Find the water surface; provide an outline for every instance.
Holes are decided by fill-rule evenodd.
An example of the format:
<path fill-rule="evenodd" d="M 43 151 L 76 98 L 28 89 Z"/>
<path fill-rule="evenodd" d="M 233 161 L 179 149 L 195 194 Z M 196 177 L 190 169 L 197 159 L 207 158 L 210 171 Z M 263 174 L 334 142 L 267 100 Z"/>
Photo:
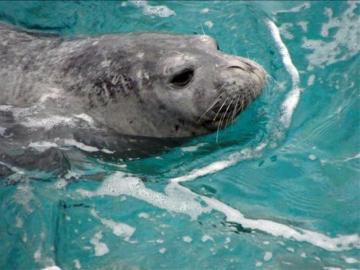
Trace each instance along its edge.
<path fill-rule="evenodd" d="M 235 124 L 219 133 L 195 139 L 185 145 L 158 156 L 145 159 L 108 162 L 89 157 L 88 163 L 79 166 L 74 164 L 65 178 L 21 170 L 10 179 L 0 179 L 0 269 L 39 269 L 56 265 L 62 269 L 359 269 L 360 189 L 359 91 L 360 85 L 360 2 L 348 2 L 279 2 L 199 1 L 99 2 L 26 2 L 0 2 L 0 20 L 32 29 L 56 32 L 66 36 L 89 35 L 118 32 L 161 31 L 181 33 L 205 33 L 217 39 L 221 49 L 225 52 L 251 58 L 264 66 L 270 77 L 266 90 L 238 119 Z M 101 182 L 89 179 L 93 173 L 102 173 Z"/>

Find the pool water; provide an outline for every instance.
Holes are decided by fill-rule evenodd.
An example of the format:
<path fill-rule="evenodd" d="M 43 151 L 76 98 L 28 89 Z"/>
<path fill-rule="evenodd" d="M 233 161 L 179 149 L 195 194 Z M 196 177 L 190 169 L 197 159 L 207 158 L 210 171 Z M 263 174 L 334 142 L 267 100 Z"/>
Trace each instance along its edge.
<path fill-rule="evenodd" d="M 32 29 L 57 32 L 67 36 L 90 35 L 115 32 L 156 31 L 207 34 L 216 38 L 222 51 L 256 60 L 268 71 L 269 79 L 263 94 L 228 128 L 216 134 L 200 137 L 160 155 L 144 159 L 111 162 L 92 157 L 83 165 L 74 164 L 71 171 L 63 178 L 41 172 L 20 171 L 9 179 L 0 179 L 0 269 L 40 269 L 53 266 L 62 269 L 360 269 L 360 263 L 360 113 L 360 2 L 351 1 L 323 2 L 295 2 L 185 1 L 165 1 L 27 2 L 2 2 L 0 4 L 0 20 Z M 101 175 L 102 181 L 94 181 L 89 175 Z"/>

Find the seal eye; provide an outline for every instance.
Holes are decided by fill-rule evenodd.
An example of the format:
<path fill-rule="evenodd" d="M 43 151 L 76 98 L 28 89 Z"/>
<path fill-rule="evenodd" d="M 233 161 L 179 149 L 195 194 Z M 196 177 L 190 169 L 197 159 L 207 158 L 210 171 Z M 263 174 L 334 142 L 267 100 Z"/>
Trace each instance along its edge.
<path fill-rule="evenodd" d="M 194 70 L 192 69 L 187 68 L 178 73 L 174 75 L 170 81 L 171 84 L 176 86 L 179 87 L 184 87 L 189 84 L 192 79 L 194 75 Z"/>

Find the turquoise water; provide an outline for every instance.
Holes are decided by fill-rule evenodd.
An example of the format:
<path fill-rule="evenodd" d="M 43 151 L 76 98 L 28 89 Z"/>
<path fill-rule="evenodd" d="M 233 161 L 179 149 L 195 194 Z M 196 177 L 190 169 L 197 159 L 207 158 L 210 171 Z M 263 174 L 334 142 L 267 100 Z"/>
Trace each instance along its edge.
<path fill-rule="evenodd" d="M 64 35 L 89 35 L 113 32 L 160 31 L 183 33 L 205 33 L 216 38 L 222 50 L 228 53 L 249 57 L 264 66 L 270 78 L 265 91 L 238 119 L 235 124 L 220 132 L 217 139 L 215 134 L 195 139 L 185 145 L 158 156 L 139 160 L 106 162 L 90 156 L 86 164 L 74 164 L 64 179 L 39 172 L 20 173 L 0 181 L 0 269 L 39 269 L 56 265 L 63 269 L 359 269 L 360 265 L 360 181 L 360 130 L 359 100 L 360 76 L 360 2 L 238 2 L 208 1 L 91 2 L 69 2 L 0 2 L 0 20 L 34 29 L 58 32 Z M 93 181 L 89 175 L 99 174 L 104 181 Z"/>

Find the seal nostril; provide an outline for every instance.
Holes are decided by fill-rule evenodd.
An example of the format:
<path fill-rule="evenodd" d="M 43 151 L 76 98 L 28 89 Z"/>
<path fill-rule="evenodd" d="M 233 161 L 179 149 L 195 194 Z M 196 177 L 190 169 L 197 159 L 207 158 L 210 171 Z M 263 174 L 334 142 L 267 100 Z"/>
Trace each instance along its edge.
<path fill-rule="evenodd" d="M 255 70 L 254 64 L 253 66 L 252 64 L 248 62 L 244 62 L 244 63 L 249 71 L 252 72 Z"/>
<path fill-rule="evenodd" d="M 239 69 L 245 71 L 247 71 L 245 69 L 239 66 L 229 66 L 228 69 Z"/>
<path fill-rule="evenodd" d="M 219 50 L 221 50 L 219 45 L 217 41 L 216 43 L 216 46 L 217 50 L 221 51 Z"/>

